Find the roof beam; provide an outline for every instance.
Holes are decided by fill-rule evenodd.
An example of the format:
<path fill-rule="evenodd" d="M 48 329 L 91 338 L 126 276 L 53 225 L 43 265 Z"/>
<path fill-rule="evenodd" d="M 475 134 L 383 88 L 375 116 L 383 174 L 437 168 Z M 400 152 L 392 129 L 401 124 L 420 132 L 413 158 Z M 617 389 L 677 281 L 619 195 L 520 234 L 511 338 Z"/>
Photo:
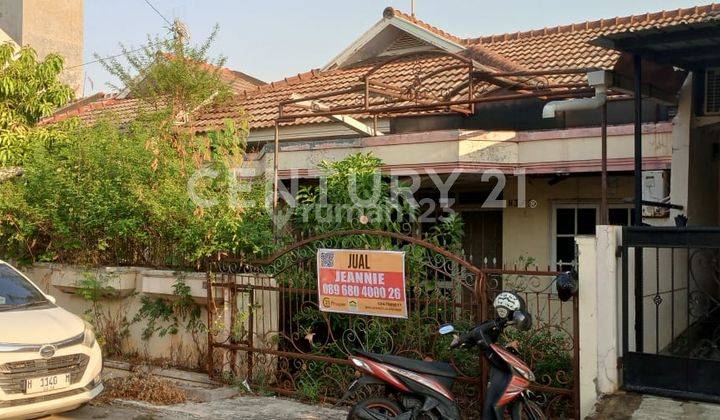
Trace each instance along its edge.
<path fill-rule="evenodd" d="M 384 135 L 384 133 L 371 127 L 356 119 L 348 115 L 338 114 L 327 115 L 331 120 L 339 122 L 357 133 L 368 136 L 379 136 Z M 293 102 L 287 105 L 290 106 L 294 106 L 315 111 L 330 111 L 331 107 L 328 105 L 316 100 L 307 100 L 305 101 Z M 302 99 L 303 96 L 296 94 L 291 95 L 291 99 L 296 101 Z"/>
<path fill-rule="evenodd" d="M 641 87 L 642 91 L 643 97 L 650 97 L 655 99 L 662 104 L 673 106 L 677 104 L 677 95 L 670 92 L 666 91 L 651 83 L 643 83 Z M 616 72 L 612 72 L 612 77 L 613 79 L 611 87 L 612 90 L 632 95 L 634 94 L 633 83 L 633 79 L 629 76 Z"/>
<path fill-rule="evenodd" d="M 384 133 L 369 126 L 354 118 L 347 115 L 331 115 L 329 119 L 339 122 L 343 124 L 352 130 L 360 134 L 368 136 L 379 136 L 384 135 Z"/>
<path fill-rule="evenodd" d="M 654 49 L 649 50 L 646 56 L 657 56 L 653 57 L 653 61 L 664 60 L 674 60 L 678 58 L 694 60 L 693 56 L 720 56 L 720 48 L 716 45 L 706 45 L 708 46 L 696 47 L 690 46 L 682 48 Z"/>

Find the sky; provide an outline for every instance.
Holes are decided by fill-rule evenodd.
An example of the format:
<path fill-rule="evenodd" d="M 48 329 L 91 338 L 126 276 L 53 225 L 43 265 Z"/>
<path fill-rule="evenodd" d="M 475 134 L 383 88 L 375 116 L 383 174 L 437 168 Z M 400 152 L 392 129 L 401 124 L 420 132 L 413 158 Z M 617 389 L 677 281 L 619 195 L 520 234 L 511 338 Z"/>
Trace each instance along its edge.
<path fill-rule="evenodd" d="M 323 66 L 381 18 L 383 9 L 389 5 L 409 13 L 411 0 L 148 0 L 167 20 L 180 19 L 188 25 L 191 39 L 197 42 L 203 41 L 217 22 L 220 32 L 211 52 L 210 57 L 223 56 L 227 58 L 226 66 L 269 82 Z M 460 37 L 473 37 L 540 28 L 598 19 L 706 4 L 711 1 L 671 0 L 614 0 L 592 1 L 564 0 L 416 0 L 416 17 Z M 148 36 L 167 33 L 168 23 L 143 0 L 85 0 L 85 62 L 95 61 L 94 54 L 105 57 L 121 52 L 120 43 L 133 47 L 141 46 Z M 113 91 L 106 84 L 113 79 L 98 63 L 85 65 L 86 79 L 85 94 Z"/>

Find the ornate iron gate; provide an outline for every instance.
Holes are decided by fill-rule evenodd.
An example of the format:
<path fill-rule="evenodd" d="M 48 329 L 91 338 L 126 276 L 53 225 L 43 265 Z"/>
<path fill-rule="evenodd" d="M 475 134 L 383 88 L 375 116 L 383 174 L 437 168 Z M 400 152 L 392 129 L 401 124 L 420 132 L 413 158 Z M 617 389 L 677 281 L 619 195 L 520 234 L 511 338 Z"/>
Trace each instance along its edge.
<path fill-rule="evenodd" d="M 622 248 L 623 268 L 623 378 L 625 389 L 686 398 L 720 400 L 720 228 L 674 228 L 628 227 L 623 229 L 623 244 Z"/>
<path fill-rule="evenodd" d="M 479 268 L 435 244 L 413 237 L 391 232 L 357 230 L 329 233 L 300 241 L 263 260 L 248 264 L 241 259 L 227 258 L 213 264 L 208 276 L 208 316 L 210 353 L 209 372 L 212 377 L 248 381 L 251 387 L 317 401 L 333 401 L 340 397 L 355 374 L 346 357 L 355 348 L 410 357 L 449 360 L 461 374 L 453 390 L 467 416 L 479 412 L 482 404 L 487 367 L 476 351 L 449 351 L 447 339 L 437 335 L 437 328 L 448 321 L 464 329 L 492 316 L 491 301 L 500 290 L 514 290 L 525 298 L 538 326 L 531 334 L 511 333 L 507 339 L 517 341 L 521 352 L 538 374 L 537 398 L 547 411 L 572 417 L 577 417 L 577 303 L 562 304 L 552 293 L 552 279 L 557 272 L 532 270 Z M 364 249 L 392 249 L 405 251 L 408 304 L 408 319 L 397 319 L 321 312 L 318 307 L 315 256 L 319 248 Z M 221 311 L 216 304 L 218 289 L 225 303 Z M 553 349 L 552 355 L 543 351 L 549 347 Z"/>

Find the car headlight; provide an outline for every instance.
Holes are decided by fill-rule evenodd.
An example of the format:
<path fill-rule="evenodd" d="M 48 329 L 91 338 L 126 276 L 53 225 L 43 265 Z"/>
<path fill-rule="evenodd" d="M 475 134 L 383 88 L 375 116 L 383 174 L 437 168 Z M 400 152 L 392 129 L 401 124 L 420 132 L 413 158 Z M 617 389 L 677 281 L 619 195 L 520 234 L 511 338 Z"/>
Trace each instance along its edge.
<path fill-rule="evenodd" d="M 85 328 L 84 333 L 83 344 L 87 347 L 92 348 L 94 345 L 96 341 L 96 337 L 93 328 L 89 323 L 85 322 Z"/>

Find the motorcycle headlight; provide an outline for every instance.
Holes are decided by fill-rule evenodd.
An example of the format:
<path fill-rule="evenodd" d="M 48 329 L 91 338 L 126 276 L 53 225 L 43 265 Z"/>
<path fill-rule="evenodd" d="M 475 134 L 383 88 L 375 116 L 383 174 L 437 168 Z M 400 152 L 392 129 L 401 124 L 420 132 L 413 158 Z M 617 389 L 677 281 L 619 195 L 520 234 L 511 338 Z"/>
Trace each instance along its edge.
<path fill-rule="evenodd" d="M 94 345 L 96 341 L 96 337 L 93 328 L 90 324 L 86 322 L 85 325 L 83 344 L 87 347 L 92 348 Z"/>
<path fill-rule="evenodd" d="M 368 372 L 372 372 L 372 369 L 362 360 L 357 358 L 351 357 L 350 359 L 357 368 L 364 370 Z"/>
<path fill-rule="evenodd" d="M 527 369 L 523 369 L 517 366 L 512 365 L 512 367 L 515 372 L 525 379 L 531 382 L 535 382 L 536 379 L 534 374 L 531 370 Z"/>

